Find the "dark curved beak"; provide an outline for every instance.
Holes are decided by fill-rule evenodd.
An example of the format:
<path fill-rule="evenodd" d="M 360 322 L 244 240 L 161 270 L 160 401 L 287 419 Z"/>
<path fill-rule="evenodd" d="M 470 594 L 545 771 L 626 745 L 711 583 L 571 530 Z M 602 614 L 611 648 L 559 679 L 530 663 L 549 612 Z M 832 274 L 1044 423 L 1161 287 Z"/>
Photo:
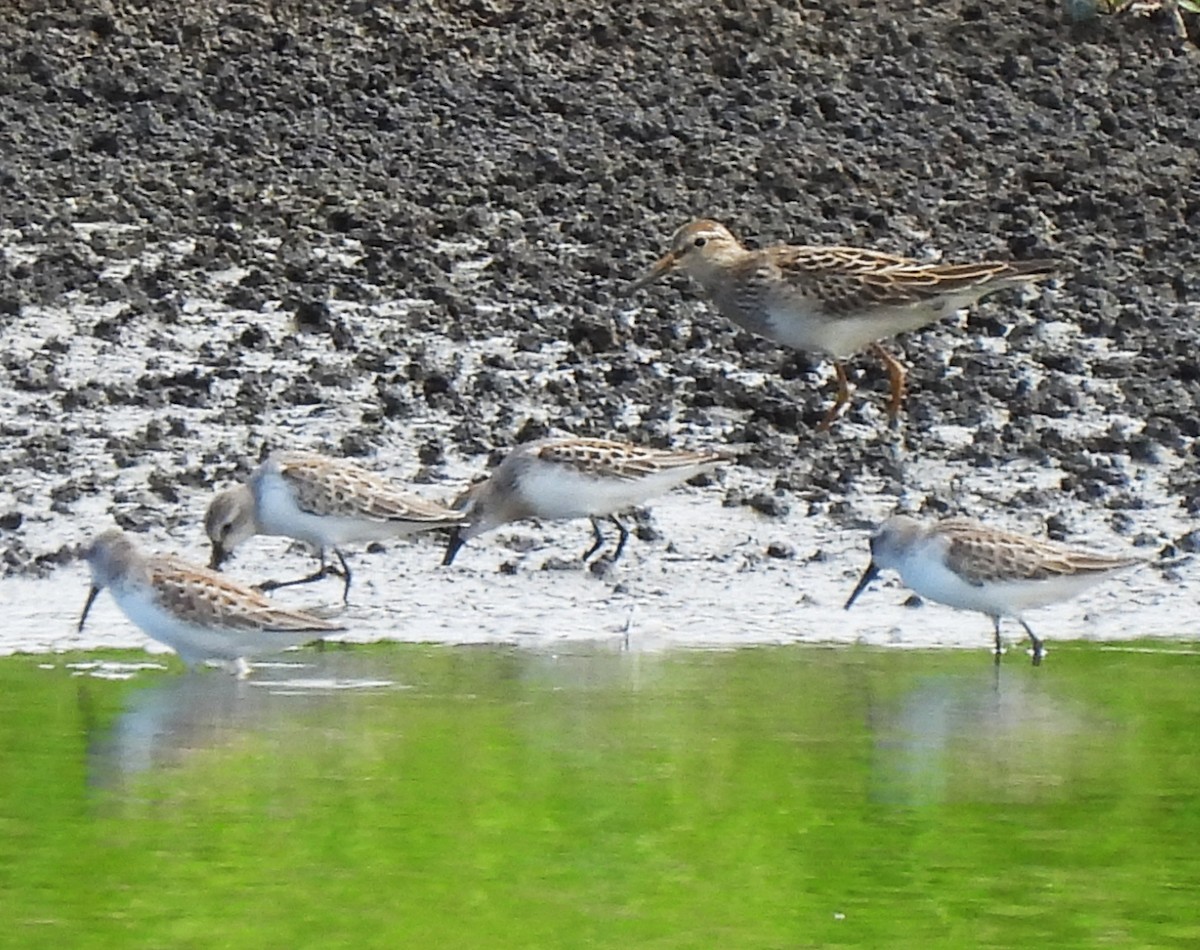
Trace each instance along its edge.
<path fill-rule="evenodd" d="M 857 598 L 878 575 L 880 573 L 880 569 L 872 559 L 864 571 L 858 583 L 844 605 L 844 609 L 849 610 Z"/>
<path fill-rule="evenodd" d="M 460 527 L 454 527 L 451 531 L 449 540 L 445 554 L 442 563 L 443 567 L 451 564 L 462 546 L 466 543 L 462 536 L 462 532 Z"/>
<path fill-rule="evenodd" d="M 212 570 L 218 570 L 223 562 L 228 558 L 228 553 L 219 542 L 214 541 L 212 544 L 212 551 L 208 566 Z"/>
<path fill-rule="evenodd" d="M 77 627 L 77 633 L 81 633 L 83 629 L 87 616 L 95 600 L 101 591 L 100 587 L 93 584 L 91 587 L 80 618 Z"/>
<path fill-rule="evenodd" d="M 629 285 L 629 291 L 634 292 L 655 281 L 674 268 L 677 257 L 676 251 L 670 251 L 662 257 L 644 274 Z"/>

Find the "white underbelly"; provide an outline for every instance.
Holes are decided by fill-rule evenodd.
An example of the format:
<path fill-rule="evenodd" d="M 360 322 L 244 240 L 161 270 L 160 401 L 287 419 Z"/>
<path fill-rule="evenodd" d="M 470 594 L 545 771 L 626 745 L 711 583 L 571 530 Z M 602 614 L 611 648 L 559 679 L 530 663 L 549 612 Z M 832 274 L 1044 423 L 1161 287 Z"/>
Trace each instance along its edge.
<path fill-rule="evenodd" d="M 383 540 L 407 533 L 416 528 L 406 523 L 361 517 L 350 517 L 339 515 L 317 515 L 298 508 L 291 491 L 276 478 L 264 478 L 257 488 L 258 518 L 261 533 L 289 537 L 304 541 L 318 548 L 336 547 L 342 544 Z"/>
<path fill-rule="evenodd" d="M 942 311 L 924 307 L 915 308 L 905 307 L 875 312 L 868 316 L 853 316 L 816 317 L 809 315 L 798 315 L 785 311 L 773 311 L 768 315 L 764 335 L 787 346 L 807 352 L 823 354 L 841 360 L 867 349 L 871 344 L 925 326 L 942 316 Z"/>
<path fill-rule="evenodd" d="M 905 584 L 923 597 L 955 608 L 978 611 L 993 616 L 1008 616 L 1018 618 L 1026 610 L 1068 600 L 1099 581 L 1105 575 L 1089 574 L 1033 580 L 1003 580 L 980 585 L 968 583 L 937 561 L 914 561 L 904 566 L 901 572 Z"/>
<path fill-rule="evenodd" d="M 561 469 L 547 465 L 534 465 L 521 479 L 521 493 L 536 517 L 548 519 L 567 519 L 612 514 L 637 505 L 682 483 L 696 473 L 692 469 L 659 473 L 635 479 L 613 479 L 593 478 L 565 468 Z"/>
<path fill-rule="evenodd" d="M 186 663 L 193 664 L 208 659 L 233 660 L 273 654 L 287 648 L 309 642 L 320 637 L 318 632 L 246 630 L 204 626 L 188 622 L 164 608 L 154 599 L 139 591 L 126 591 L 110 588 L 115 601 L 131 622 L 153 639 L 173 649 Z"/>

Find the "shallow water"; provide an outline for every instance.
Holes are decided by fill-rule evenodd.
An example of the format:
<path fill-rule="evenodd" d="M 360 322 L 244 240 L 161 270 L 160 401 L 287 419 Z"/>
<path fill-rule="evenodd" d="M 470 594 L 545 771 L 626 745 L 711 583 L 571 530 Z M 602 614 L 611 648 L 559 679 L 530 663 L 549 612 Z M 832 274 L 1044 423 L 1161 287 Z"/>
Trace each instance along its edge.
<path fill-rule="evenodd" d="M 807 491 L 799 478 L 783 493 L 790 510 L 770 519 L 729 499 L 774 492 L 778 472 L 734 464 L 707 488 L 688 487 L 652 502 L 656 540 L 631 540 L 621 561 L 599 577 L 577 563 L 591 539 L 587 523 L 510 525 L 471 542 L 447 570 L 434 538 L 347 551 L 355 577 L 350 607 L 341 611 L 338 581 L 278 592 L 277 602 L 337 612 L 352 643 L 393 643 L 296 651 L 242 683 L 218 672 L 186 674 L 101 596 L 81 636 L 74 630 L 89 582 L 83 564 L 0 581 L 0 656 L 0 681 L 0 920 L 0 946 L 210 946 L 216 933 L 226 945 L 575 946 L 1193 946 L 1200 936 L 1191 905 L 1197 882 L 1194 731 L 1195 562 L 1154 563 L 1028 618 L 1050 648 L 1045 665 L 1032 670 L 1016 627 L 999 670 L 989 660 L 990 622 L 935 605 L 913 608 L 893 577 L 876 583 L 848 614 L 841 608 L 866 560 L 868 530 L 901 503 L 916 511 L 931 497 L 1002 526 L 1042 534 L 1048 512 L 1025 505 L 1025 492 L 1057 489 L 1064 472 L 1055 461 L 1015 458 L 996 470 L 954 460 L 974 435 L 967 428 L 937 425 L 921 435 L 933 452 L 911 453 L 894 433 L 846 420 L 830 438 L 795 435 L 796 453 L 822 470 L 837 466 L 841 438 L 892 440 L 893 474 L 859 475 L 843 496 Z M 71 438 L 72 474 L 18 468 L 0 494 L 5 510 L 22 510 L 30 550 L 52 553 L 141 508 L 156 514 L 138 543 L 205 562 L 201 514 L 238 459 L 261 442 L 334 451 L 376 394 L 349 354 L 329 354 L 327 340 L 299 335 L 290 358 L 247 352 L 246 370 L 274 366 L 281 387 L 320 357 L 347 382 L 330 405 L 273 407 L 247 441 L 222 412 L 238 380 L 218 377 L 210 405 L 79 407 L 65 419 L 51 396 L 15 392 L 6 420 Z M 1170 481 L 1187 460 L 1164 449 L 1158 464 L 1127 463 L 1140 504 L 1116 511 L 1064 497 L 1058 511 L 1075 543 L 1151 557 L 1191 528 Z M 82 339 L 56 364 L 66 383 L 141 375 L 158 353 L 74 332 L 85 312 L 27 310 L 4 331 L 23 357 L 54 337 Z M 504 356 L 520 393 L 575 371 L 557 342 L 527 354 L 500 338 L 461 344 L 418 333 L 420 345 L 467 377 L 486 354 Z M 250 316 L 197 299 L 170 330 L 181 353 L 254 324 L 288 336 L 292 318 L 277 307 Z M 438 440 L 455 419 L 432 408 L 391 427 L 371 466 L 402 482 L 412 478 L 422 440 Z M 246 582 L 308 574 L 313 562 L 282 539 L 256 538 L 237 551 L 228 573 Z M 677 445 L 725 444 L 750 411 L 714 410 L 703 429 L 677 418 L 669 433 Z M 109 442 L 179 418 L 186 431 L 174 449 L 145 450 L 118 467 Z M 484 466 L 452 446 L 421 493 L 449 500 Z M 212 471 L 168 505 L 146 486 L 154 472 Z M 1096 414 L 1046 424 L 1064 429 L 1139 423 Z M 346 305 L 345 315 L 368 326 L 404 313 Z M 543 405 L 519 403 L 512 418 L 550 419 Z M 77 499 L 52 506 L 56 490 L 84 477 Z"/>
<path fill-rule="evenodd" d="M 730 651 L 623 651 L 580 645 L 565 650 L 387 645 L 300 651 L 243 682 L 222 674 L 129 667 L 144 655 L 13 657 L 0 662 L 0 742 L 5 762 L 0 804 L 4 945 L 163 946 L 241 945 L 562 946 L 1194 946 L 1200 935 L 1193 899 L 1200 882 L 1200 758 L 1194 754 L 1196 654 L 1168 646 L 1064 646 L 1041 669 L 1010 661 L 996 669 L 981 653 L 788 646 Z"/>

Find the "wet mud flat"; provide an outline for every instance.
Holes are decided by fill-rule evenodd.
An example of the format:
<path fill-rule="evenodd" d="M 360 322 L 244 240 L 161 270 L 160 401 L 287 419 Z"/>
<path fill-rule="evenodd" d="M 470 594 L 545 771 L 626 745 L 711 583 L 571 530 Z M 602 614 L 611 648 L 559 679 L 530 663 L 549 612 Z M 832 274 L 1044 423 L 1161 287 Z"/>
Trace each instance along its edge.
<path fill-rule="evenodd" d="M 446 501 L 514 442 L 551 432 L 739 449 L 733 471 L 657 503 L 625 560 L 596 573 L 574 563 L 588 542 L 587 525 L 516 526 L 477 540 L 444 572 L 433 541 L 356 553 L 352 637 L 517 642 L 573 637 L 655 645 L 814 641 L 987 644 L 987 621 L 936 608 L 902 609 L 905 593 L 874 591 L 867 611 L 839 612 L 873 524 L 899 506 L 926 516 L 961 512 L 1017 529 L 1155 557 L 1155 564 L 1031 622 L 1048 638 L 1194 635 L 1200 320 L 1200 64 L 1151 18 L 1063 25 L 1054 6 L 752 5 L 411 4 L 401 13 L 324 3 L 301 6 L 155 4 L 144 10 L 13 12 L 0 45 L 0 353 L 0 557 L 5 649 L 67 648 L 84 591 L 83 568 L 66 557 L 75 542 L 116 521 L 147 545 L 204 558 L 200 520 L 211 492 L 246 474 L 265 448 L 298 446 L 354 457 Z M 882 367 L 859 358 L 852 410 L 828 435 L 815 429 L 832 395 L 830 365 L 733 329 L 681 278 L 634 296 L 626 292 L 681 221 L 702 214 L 722 219 L 749 242 L 849 243 L 923 258 L 1050 257 L 1063 261 L 1060 277 L 1027 295 L 1005 294 L 898 344 L 912 370 L 903 428 L 887 428 Z M 230 568 L 247 580 L 308 564 L 281 540 L 259 539 Z M 88 621 L 100 645 L 139 645 L 143 638 L 113 612 Z M 295 591 L 297 603 L 335 599 L 336 590 Z"/>

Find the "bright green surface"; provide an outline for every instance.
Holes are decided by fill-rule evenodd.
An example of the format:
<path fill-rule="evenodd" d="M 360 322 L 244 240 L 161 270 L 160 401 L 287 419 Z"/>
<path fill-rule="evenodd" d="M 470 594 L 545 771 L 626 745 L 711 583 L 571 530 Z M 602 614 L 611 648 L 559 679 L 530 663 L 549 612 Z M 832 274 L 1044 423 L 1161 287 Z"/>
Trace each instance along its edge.
<path fill-rule="evenodd" d="M 1094 647 L 1057 648 L 1039 670 L 1012 653 L 997 675 L 985 652 L 880 652 L 791 648 L 709 654 L 553 656 L 508 650 L 393 647 L 303 654 L 316 668 L 264 671 L 260 679 L 321 676 L 392 679 L 397 688 L 285 695 L 217 673 L 146 672 L 121 683 L 37 668 L 42 658 L 0 661 L 0 946 L 29 947 L 764 947 L 1200 947 L 1200 745 L 1197 741 L 1199 658 L 1186 652 L 1110 652 Z"/>

